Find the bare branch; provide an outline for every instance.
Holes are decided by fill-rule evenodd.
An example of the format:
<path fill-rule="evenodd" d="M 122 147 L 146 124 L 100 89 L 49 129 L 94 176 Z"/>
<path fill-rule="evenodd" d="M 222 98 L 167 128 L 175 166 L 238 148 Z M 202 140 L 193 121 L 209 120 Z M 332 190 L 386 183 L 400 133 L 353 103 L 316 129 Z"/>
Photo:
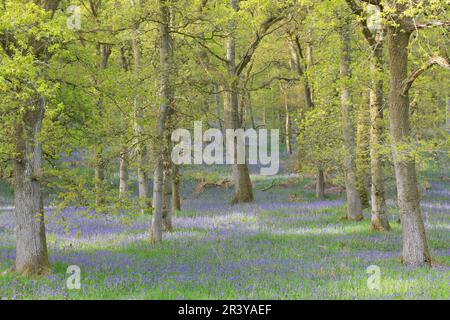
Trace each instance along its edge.
<path fill-rule="evenodd" d="M 259 86 L 254 88 L 248 89 L 248 91 L 255 91 L 268 87 L 275 81 L 276 81 L 295 82 L 300 80 L 301 79 L 297 77 L 295 78 L 290 78 L 278 76 L 276 76 L 271 78 L 267 81 L 266 81 Z"/>

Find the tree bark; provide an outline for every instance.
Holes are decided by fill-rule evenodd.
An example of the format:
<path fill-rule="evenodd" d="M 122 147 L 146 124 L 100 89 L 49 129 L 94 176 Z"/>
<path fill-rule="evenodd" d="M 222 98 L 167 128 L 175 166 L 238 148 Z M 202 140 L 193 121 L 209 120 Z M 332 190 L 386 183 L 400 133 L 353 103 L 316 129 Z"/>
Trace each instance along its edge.
<path fill-rule="evenodd" d="M 249 174 L 248 167 L 246 164 L 237 164 L 237 140 L 235 137 L 234 146 L 235 144 L 234 153 L 234 164 L 232 164 L 232 173 L 234 184 L 235 193 L 231 203 L 238 203 L 253 202 L 253 194 L 252 185 Z M 225 120 L 224 123 L 226 129 L 235 129 L 239 128 L 238 123 L 237 94 L 237 88 L 233 85 L 230 92 L 226 90 L 224 100 L 224 116 Z"/>
<path fill-rule="evenodd" d="M 382 156 L 380 153 L 380 149 L 383 143 L 383 134 L 384 130 L 383 115 L 383 80 L 379 78 L 384 70 L 383 46 L 381 41 L 378 41 L 373 49 L 373 58 L 371 64 L 371 70 L 373 78 L 370 90 L 370 121 L 371 125 L 370 130 L 370 150 L 371 172 L 371 209 L 372 213 L 371 220 L 372 230 L 388 231 L 391 229 L 386 211 L 385 193 L 384 186 L 384 166 Z"/>
<path fill-rule="evenodd" d="M 99 206 L 103 205 L 105 201 L 105 181 L 104 169 L 106 165 L 106 161 L 103 157 L 103 152 L 102 141 L 98 141 L 97 145 L 95 147 L 95 183 L 96 204 Z M 109 58 L 111 54 L 111 45 L 98 43 L 98 51 L 99 59 L 98 68 L 100 71 L 107 68 Z M 101 97 L 100 97 L 97 103 L 97 107 L 99 108 L 99 113 L 101 117 L 103 113 L 103 101 Z"/>
<path fill-rule="evenodd" d="M 325 184 L 324 173 L 322 169 L 319 169 L 317 174 L 316 181 L 316 198 L 319 199 L 323 199 L 325 195 Z"/>
<path fill-rule="evenodd" d="M 216 84 L 214 86 L 215 93 L 214 91 L 214 97 L 216 110 L 216 114 L 218 121 L 219 128 L 222 133 L 224 133 L 224 127 L 221 114 L 221 109 L 220 92 L 219 94 L 220 86 Z"/>
<path fill-rule="evenodd" d="M 370 120 L 369 111 L 365 105 L 364 108 L 358 108 L 357 115 L 356 152 L 356 177 L 357 189 L 360 196 L 361 204 L 363 209 L 369 208 L 370 180 L 371 180 L 370 173 L 370 146 L 369 148 L 370 140 L 369 136 L 370 128 Z"/>
<path fill-rule="evenodd" d="M 353 0 L 346 0 L 346 1 L 353 13 L 359 16 L 362 32 L 370 48 L 372 56 L 370 63 L 370 67 L 372 78 L 369 95 L 370 113 L 370 153 L 371 187 L 371 197 L 372 229 L 383 231 L 389 231 L 390 227 L 386 211 L 384 184 L 384 166 L 382 156 L 380 150 L 383 143 L 383 134 L 384 130 L 383 115 L 384 94 L 383 91 L 383 81 L 381 77 L 384 72 L 383 39 L 384 30 L 370 30 L 368 26 L 367 19 L 364 12 L 363 7 Z"/>
<path fill-rule="evenodd" d="M 17 155 L 15 159 L 15 199 L 16 239 L 16 255 L 15 268 L 17 272 L 24 274 L 44 274 L 50 271 L 50 266 L 48 258 L 45 229 L 43 200 L 40 181 L 42 174 L 42 149 L 39 137 L 41 131 L 44 112 L 44 100 L 37 106 L 35 110 L 27 110 L 22 118 L 15 124 L 15 150 Z"/>
<path fill-rule="evenodd" d="M 153 191 L 153 211 L 152 222 L 150 232 L 150 241 L 153 243 L 157 243 L 162 241 L 162 236 L 163 228 L 162 230 L 163 216 L 163 168 L 162 161 L 157 161 L 154 172 Z"/>
<path fill-rule="evenodd" d="M 411 266 L 431 265 L 431 256 L 428 247 L 420 204 L 420 199 L 416 173 L 415 162 L 413 155 L 409 154 L 405 154 L 400 151 L 400 147 L 405 143 L 409 143 L 411 136 L 410 132 L 409 105 L 409 92 L 403 93 L 403 87 L 407 77 L 408 47 L 411 33 L 401 28 L 395 28 L 388 25 L 387 37 L 390 71 L 389 111 L 390 129 L 394 149 L 393 153 L 398 197 L 403 235 L 403 244 L 402 257 L 404 264 Z M 403 21 L 399 21 L 401 26 Z"/>
<path fill-rule="evenodd" d="M 128 188 L 128 160 L 129 162 L 128 155 L 128 149 L 125 148 L 121 153 L 120 159 L 119 170 L 119 197 L 123 198 L 127 196 Z"/>
<path fill-rule="evenodd" d="M 169 2 L 166 0 L 159 0 L 160 20 L 161 22 L 159 27 L 160 37 L 160 51 L 161 73 L 161 84 L 162 102 L 160 106 L 160 110 L 157 128 L 157 139 L 164 142 L 167 122 L 173 106 L 173 96 L 171 84 L 172 61 L 171 40 L 169 30 L 170 17 Z M 155 158 L 156 162 L 154 174 L 153 191 L 153 205 L 154 209 L 150 234 L 150 241 L 153 243 L 162 242 L 163 220 L 164 194 L 164 149 L 169 146 L 162 146 L 155 146 Z"/>
<path fill-rule="evenodd" d="M 277 106 L 277 119 L 278 121 L 277 126 L 279 129 L 280 133 L 280 137 L 281 141 L 285 141 L 286 137 L 285 122 L 285 116 L 283 113 L 283 109 L 285 108 L 281 106 Z"/>
<path fill-rule="evenodd" d="M 292 156 L 291 134 L 292 136 L 291 129 L 291 116 L 289 111 L 288 96 L 286 92 L 284 95 L 284 106 L 286 114 L 285 122 L 286 140 L 286 151 L 289 157 L 291 154 Z"/>
<path fill-rule="evenodd" d="M 140 123 L 142 116 L 143 111 L 140 106 L 141 105 L 139 97 L 135 97 L 134 124 L 134 133 L 136 137 L 135 146 L 136 144 L 137 167 L 138 195 L 140 200 L 140 204 L 142 208 L 142 213 L 144 213 L 148 210 L 151 205 L 149 199 L 148 179 L 148 175 L 147 168 L 149 159 L 148 154 L 148 149 L 144 141 L 143 134 L 143 129 Z"/>
<path fill-rule="evenodd" d="M 446 129 L 448 133 L 450 130 L 450 97 L 448 96 L 446 96 Z"/>
<path fill-rule="evenodd" d="M 254 117 L 253 108 L 250 91 L 247 91 L 246 94 L 246 110 L 247 110 L 249 115 L 251 128 L 256 129 L 256 125 Z"/>
<path fill-rule="evenodd" d="M 144 130 L 142 126 L 144 115 L 143 101 L 139 94 L 137 93 L 134 99 L 134 130 L 137 161 L 137 169 L 138 191 L 140 203 L 143 214 L 150 210 L 151 205 L 149 197 L 148 178 L 148 163 L 149 161 L 148 148 L 144 138 Z M 139 28 L 138 26 L 133 29 L 132 45 L 134 64 L 134 72 L 137 76 L 141 69 L 141 51 L 139 41 Z M 140 1 L 134 1 L 133 6 L 140 6 Z"/>
<path fill-rule="evenodd" d="M 164 161 L 163 184 L 163 221 L 164 231 L 170 232 L 173 230 L 172 221 L 172 210 L 171 206 L 172 196 L 172 183 L 171 185 L 172 178 L 170 164 L 168 161 Z"/>
<path fill-rule="evenodd" d="M 129 176 L 128 172 L 129 156 L 129 151 L 127 147 L 123 146 L 120 153 L 119 162 L 119 198 L 126 198 L 128 191 L 128 180 Z M 126 56 L 125 48 L 123 46 L 120 48 L 121 64 L 124 71 L 127 72 L 129 71 L 129 62 Z M 124 144 L 124 142 L 121 143 Z"/>
<path fill-rule="evenodd" d="M 307 78 L 306 72 L 307 66 L 303 67 L 302 64 L 302 60 L 306 60 L 304 58 L 302 47 L 300 43 L 300 39 L 298 35 L 294 36 L 290 33 L 288 36 L 288 45 L 291 55 L 291 62 L 292 68 L 298 75 L 303 80 L 304 96 L 305 106 L 307 110 L 311 110 L 314 106 L 313 102 L 312 93 L 308 77 Z M 312 45 L 308 43 L 308 53 L 309 63 L 313 63 L 313 58 Z"/>
<path fill-rule="evenodd" d="M 347 218 L 350 220 L 363 220 L 360 197 L 356 187 L 355 143 L 355 131 L 353 117 L 353 107 L 350 98 L 350 92 L 348 82 L 351 76 L 350 67 L 350 38 L 349 23 L 345 21 L 341 33 L 341 52 L 340 75 L 342 84 L 341 89 L 342 124 L 343 135 L 344 139 L 344 163 L 345 181 L 347 200 Z"/>
<path fill-rule="evenodd" d="M 172 164 L 172 180 L 171 178 L 172 186 L 172 211 L 175 212 L 180 211 L 181 209 L 180 188 L 180 175 L 178 166 L 174 164 Z"/>
<path fill-rule="evenodd" d="M 94 184 L 96 200 L 96 205 L 99 206 L 103 205 L 105 202 L 105 181 L 104 168 L 103 149 L 101 146 L 97 146 L 95 152 L 95 157 L 94 180 Z"/>
<path fill-rule="evenodd" d="M 265 103 L 264 103 L 263 107 L 262 122 L 264 127 L 267 127 L 267 107 Z"/>
<path fill-rule="evenodd" d="M 14 146 L 15 150 L 14 161 L 14 187 L 16 250 L 14 270 L 22 274 L 42 275 L 50 272 L 46 239 L 43 197 L 41 187 L 42 169 L 42 145 L 40 137 L 45 110 L 45 99 L 38 92 L 26 105 L 23 112 L 14 121 Z M 48 45 L 45 38 L 30 44 L 29 53 L 36 54 L 35 58 L 46 64 L 52 55 L 48 50 Z M 55 12 L 61 0 L 46 0 L 38 3 L 44 10 Z"/>
<path fill-rule="evenodd" d="M 234 32 L 235 32 L 235 25 L 234 21 L 229 21 L 229 35 L 227 39 L 227 65 L 229 80 L 230 83 L 226 85 L 224 96 L 224 121 L 225 129 L 235 129 L 240 128 L 239 109 L 237 85 L 236 82 L 238 78 L 236 71 L 236 56 Z M 253 202 L 253 194 L 252 185 L 247 164 L 237 164 L 237 139 L 235 139 L 235 148 L 234 152 L 235 160 L 233 165 L 232 163 L 232 173 L 234 182 L 235 194 L 232 203 L 236 203 Z M 231 0 L 231 6 L 236 12 L 238 9 L 237 0 Z"/>

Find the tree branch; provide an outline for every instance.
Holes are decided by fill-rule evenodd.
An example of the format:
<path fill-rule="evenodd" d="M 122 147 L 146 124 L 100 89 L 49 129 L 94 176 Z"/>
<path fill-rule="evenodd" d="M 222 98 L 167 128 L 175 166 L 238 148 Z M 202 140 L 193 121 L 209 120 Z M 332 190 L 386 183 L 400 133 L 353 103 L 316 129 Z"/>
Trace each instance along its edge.
<path fill-rule="evenodd" d="M 248 89 L 248 91 L 257 91 L 261 89 L 265 88 L 269 86 L 275 81 L 276 81 L 295 82 L 300 80 L 301 79 L 297 77 L 295 78 L 290 78 L 278 76 L 275 76 L 266 81 L 259 86 L 257 87 Z"/>
<path fill-rule="evenodd" d="M 381 0 L 360 0 L 369 4 L 376 5 L 380 6 L 381 4 Z"/>
<path fill-rule="evenodd" d="M 269 30 L 274 24 L 282 20 L 284 16 L 280 16 L 267 18 L 261 25 L 261 26 L 257 32 L 255 38 L 251 44 L 247 49 L 242 59 L 238 64 L 236 68 L 236 75 L 239 76 L 245 68 L 250 61 L 257 48 L 264 37 L 271 33 Z"/>
<path fill-rule="evenodd" d="M 416 68 L 408 77 L 404 82 L 403 85 L 402 93 L 405 94 L 409 91 L 412 85 L 416 79 L 426 71 L 433 67 L 433 66 L 438 65 L 446 69 L 450 69 L 450 65 L 447 59 L 446 59 L 442 57 L 432 57 L 424 66 Z"/>
<path fill-rule="evenodd" d="M 414 29 L 412 30 L 418 30 L 430 28 L 439 27 L 446 27 L 450 26 L 450 21 L 444 21 L 435 20 L 431 21 L 427 21 L 422 23 L 418 23 L 414 21 Z"/>
<path fill-rule="evenodd" d="M 347 3 L 353 13 L 354 14 L 361 18 L 360 23 L 362 30 L 364 36 L 371 47 L 374 47 L 377 43 L 376 39 L 374 35 L 370 30 L 367 25 L 367 19 L 365 16 L 363 7 L 359 5 L 354 1 L 356 0 L 346 0 Z"/>

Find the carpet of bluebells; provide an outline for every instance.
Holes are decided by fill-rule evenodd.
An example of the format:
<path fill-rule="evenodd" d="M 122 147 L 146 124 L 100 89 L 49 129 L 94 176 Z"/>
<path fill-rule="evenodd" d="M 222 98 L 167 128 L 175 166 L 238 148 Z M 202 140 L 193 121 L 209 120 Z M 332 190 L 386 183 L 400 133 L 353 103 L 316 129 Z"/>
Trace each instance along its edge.
<path fill-rule="evenodd" d="M 269 178 L 255 177 L 256 202 L 248 205 L 229 206 L 231 190 L 220 188 L 208 189 L 197 198 L 189 193 L 193 186 L 187 186 L 187 194 L 182 203 L 184 209 L 173 218 L 174 232 L 164 234 L 163 244 L 151 245 L 148 241 L 150 216 L 125 216 L 97 214 L 78 208 L 68 208 L 57 214 L 50 209 L 46 211 L 49 254 L 54 273 L 44 277 L 26 277 L 11 273 L 0 274 L 0 299 L 329 299 L 450 299 L 450 182 L 441 179 L 431 180 L 429 189 L 423 193 L 422 205 L 427 233 L 433 257 L 433 268 L 408 269 L 400 263 L 401 233 L 395 201 L 389 200 L 389 215 L 393 231 L 389 233 L 371 232 L 368 211 L 363 222 L 350 222 L 343 219 L 345 208 L 344 196 L 340 194 L 329 195 L 325 201 L 316 201 L 311 197 L 312 191 L 303 188 L 304 184 L 280 187 L 262 188 L 272 183 Z M 13 212 L 5 210 L 0 212 L 0 272 L 8 269 L 15 259 Z M 81 268 L 81 290 L 67 290 L 67 267 L 75 264 Z M 366 286 L 369 275 L 365 270 L 371 265 L 379 266 L 381 271 L 381 287 L 372 291 Z M 277 181 L 290 180 L 296 177 L 277 176 Z M 298 195 L 294 200 L 288 198 L 290 194 Z"/>

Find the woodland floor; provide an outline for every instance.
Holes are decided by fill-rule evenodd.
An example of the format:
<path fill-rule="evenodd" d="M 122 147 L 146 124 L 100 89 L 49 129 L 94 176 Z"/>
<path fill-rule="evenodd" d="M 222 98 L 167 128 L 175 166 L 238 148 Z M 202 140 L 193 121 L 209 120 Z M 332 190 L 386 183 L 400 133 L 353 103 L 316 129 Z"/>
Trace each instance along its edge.
<path fill-rule="evenodd" d="M 400 264 L 401 236 L 400 225 L 396 222 L 398 214 L 393 201 L 389 202 L 389 213 L 393 231 L 389 233 L 371 232 L 368 211 L 363 222 L 350 222 L 342 220 L 345 211 L 343 194 L 331 194 L 326 201 L 314 201 L 311 190 L 303 188 L 309 181 L 301 179 L 300 183 L 292 184 L 293 176 L 260 177 L 255 175 L 256 202 L 250 205 L 232 206 L 228 204 L 232 192 L 223 188 L 208 189 L 197 198 L 189 194 L 182 202 L 184 210 L 173 217 L 175 231 L 164 235 L 164 243 L 153 246 L 147 242 L 150 217 L 125 218 L 116 216 L 76 215 L 78 208 L 68 208 L 56 217 L 49 209 L 47 228 L 50 259 L 53 269 L 52 275 L 39 278 L 27 277 L 11 274 L 0 275 L 0 298 L 7 299 L 285 299 L 450 299 L 450 181 L 440 175 L 430 178 L 430 188 L 422 194 L 425 224 L 434 263 L 432 268 L 407 269 Z M 6 270 L 14 261 L 13 212 L 4 210 L 0 215 L 0 271 Z M 81 269 L 81 290 L 68 290 L 66 286 L 68 265 L 78 265 Z M 368 290 L 366 267 L 377 264 L 381 270 L 381 290 Z M 191 193 L 194 186 L 193 182 L 183 187 Z M 274 187 L 261 191 L 272 184 L 272 179 L 276 179 Z"/>

